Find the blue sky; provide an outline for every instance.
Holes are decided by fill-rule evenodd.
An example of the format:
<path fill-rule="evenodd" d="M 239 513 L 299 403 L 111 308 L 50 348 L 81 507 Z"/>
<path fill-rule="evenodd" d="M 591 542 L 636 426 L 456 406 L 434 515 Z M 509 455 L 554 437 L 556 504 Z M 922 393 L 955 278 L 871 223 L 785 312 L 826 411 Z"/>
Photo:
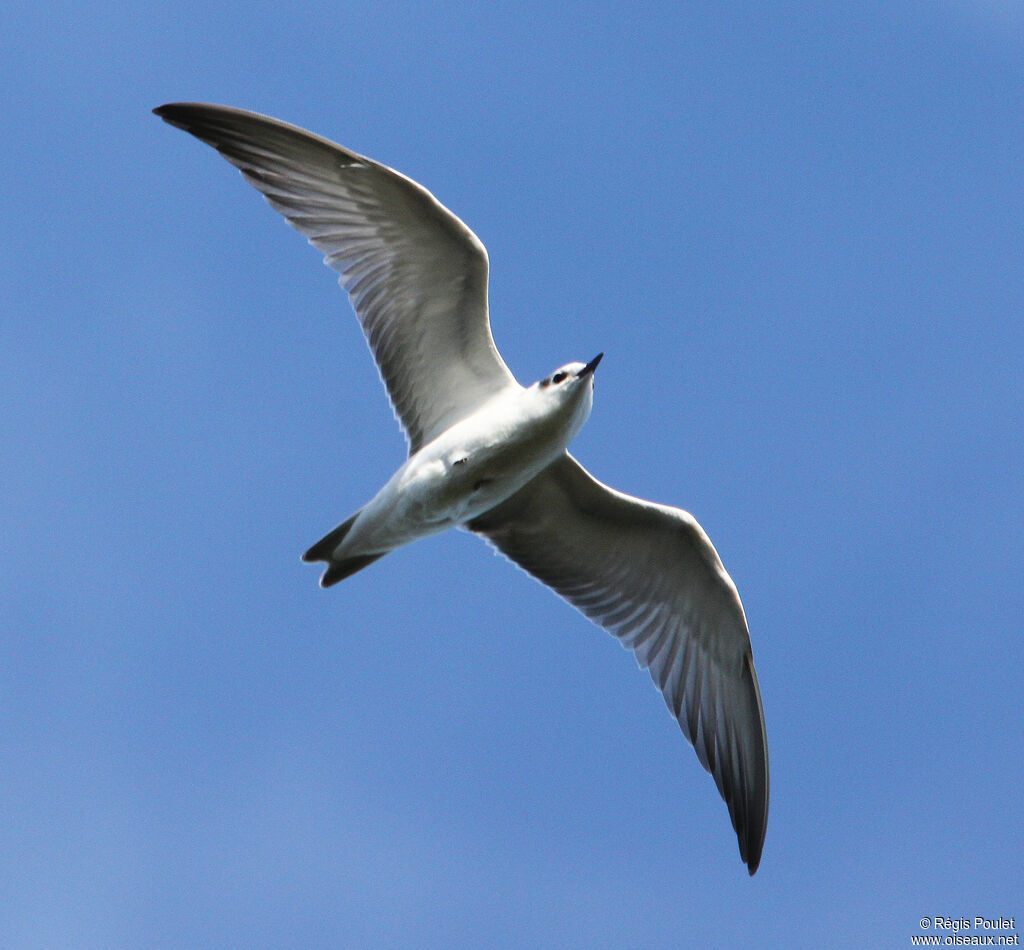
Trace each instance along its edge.
<path fill-rule="evenodd" d="M 0 900 L 8 946 L 20 948 L 353 948 L 851 947 L 907 945 L 922 916 L 1024 916 L 1022 621 L 1024 12 L 1016 2 L 642 4 L 436 3 L 193 4 L 20 5 L 0 13 L 0 79 L 6 92 L 0 369 L 4 569 L 0 574 Z M 613 640 L 470 536 L 455 532 L 408 547 L 325 593 L 298 554 L 371 496 L 402 459 L 404 445 L 347 302 L 318 258 L 215 153 L 149 114 L 160 103 L 194 98 L 253 109 L 302 125 L 393 166 L 426 185 L 473 228 L 490 250 L 492 330 L 509 365 L 523 382 L 604 350 L 593 414 L 573 450 L 602 481 L 692 511 L 710 534 L 744 598 L 768 723 L 773 800 L 761 870 L 748 879 L 723 805 L 647 678 Z"/>

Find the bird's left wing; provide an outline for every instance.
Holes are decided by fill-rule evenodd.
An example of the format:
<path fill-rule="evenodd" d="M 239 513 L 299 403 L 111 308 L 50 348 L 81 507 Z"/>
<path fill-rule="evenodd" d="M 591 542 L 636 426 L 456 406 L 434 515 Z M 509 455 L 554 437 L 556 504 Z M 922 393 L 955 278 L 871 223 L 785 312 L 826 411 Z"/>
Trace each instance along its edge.
<path fill-rule="evenodd" d="M 490 331 L 487 306 L 488 259 L 483 245 L 466 225 L 420 185 L 396 171 L 302 129 L 268 117 L 229 107 L 200 103 L 174 103 L 154 109 L 157 115 L 217 149 L 308 241 L 325 254 L 325 262 L 337 272 L 367 338 L 393 406 L 414 451 L 502 390 L 519 386 L 496 350 Z"/>
<path fill-rule="evenodd" d="M 645 501 L 617 492 L 597 481 L 567 453 L 516 494 L 467 525 L 511 559 L 633 649 L 640 665 L 647 668 L 705 769 L 711 773 L 729 810 L 742 858 L 752 875 L 759 864 L 766 829 L 769 795 L 769 769 L 764 717 L 745 618 L 738 594 L 709 539 L 691 515 L 679 509 Z"/>

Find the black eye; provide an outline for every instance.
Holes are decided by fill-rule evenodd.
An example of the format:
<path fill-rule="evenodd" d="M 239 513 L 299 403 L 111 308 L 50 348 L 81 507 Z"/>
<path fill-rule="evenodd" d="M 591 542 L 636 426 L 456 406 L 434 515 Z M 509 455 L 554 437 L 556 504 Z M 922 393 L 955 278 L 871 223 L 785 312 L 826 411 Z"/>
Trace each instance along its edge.
<path fill-rule="evenodd" d="M 560 383 L 566 378 L 568 374 L 564 371 L 560 371 L 555 373 L 552 377 L 552 382 L 556 384 Z"/>

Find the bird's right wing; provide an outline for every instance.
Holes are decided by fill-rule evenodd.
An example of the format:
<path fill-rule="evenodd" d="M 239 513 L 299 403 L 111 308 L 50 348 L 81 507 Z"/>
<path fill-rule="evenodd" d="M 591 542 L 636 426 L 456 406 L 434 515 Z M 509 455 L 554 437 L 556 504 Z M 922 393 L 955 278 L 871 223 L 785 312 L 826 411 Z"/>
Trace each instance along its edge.
<path fill-rule="evenodd" d="M 325 255 L 325 263 L 337 271 L 368 340 L 395 411 L 407 433 L 411 453 L 467 415 L 500 390 L 518 385 L 494 346 L 487 314 L 488 263 L 485 248 L 469 228 L 421 186 L 395 171 L 294 126 L 260 115 L 215 104 L 181 103 L 158 107 L 154 113 L 217 149 L 302 234 Z"/>
<path fill-rule="evenodd" d="M 764 717 L 745 618 L 737 591 L 705 533 L 689 513 L 622 494 L 596 481 L 567 453 L 517 493 L 468 525 L 521 567 L 554 590 L 635 652 L 638 661 L 651 675 L 705 769 L 711 773 L 729 810 L 742 858 L 752 875 L 760 862 L 768 815 L 769 771 Z"/>

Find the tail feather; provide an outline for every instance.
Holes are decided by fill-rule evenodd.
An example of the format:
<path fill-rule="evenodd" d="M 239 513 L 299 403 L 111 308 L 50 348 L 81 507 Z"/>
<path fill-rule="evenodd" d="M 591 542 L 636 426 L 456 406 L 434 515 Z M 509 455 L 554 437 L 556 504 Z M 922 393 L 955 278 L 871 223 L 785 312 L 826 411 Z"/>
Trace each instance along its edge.
<path fill-rule="evenodd" d="M 309 548 L 302 556 L 302 560 L 306 562 L 326 561 L 330 562 L 334 553 L 350 530 L 360 512 L 356 513 Z"/>
<path fill-rule="evenodd" d="M 374 554 L 349 557 L 336 561 L 331 561 L 327 569 L 320 579 L 320 586 L 326 588 L 352 575 L 382 557 L 386 551 Z"/>
<path fill-rule="evenodd" d="M 302 555 L 302 560 L 306 562 L 324 561 L 329 565 L 320 580 L 320 585 L 326 588 L 348 577 L 382 557 L 385 552 L 352 556 L 341 558 L 334 557 L 336 551 L 348 533 L 360 512 L 356 513 L 317 542 Z"/>

